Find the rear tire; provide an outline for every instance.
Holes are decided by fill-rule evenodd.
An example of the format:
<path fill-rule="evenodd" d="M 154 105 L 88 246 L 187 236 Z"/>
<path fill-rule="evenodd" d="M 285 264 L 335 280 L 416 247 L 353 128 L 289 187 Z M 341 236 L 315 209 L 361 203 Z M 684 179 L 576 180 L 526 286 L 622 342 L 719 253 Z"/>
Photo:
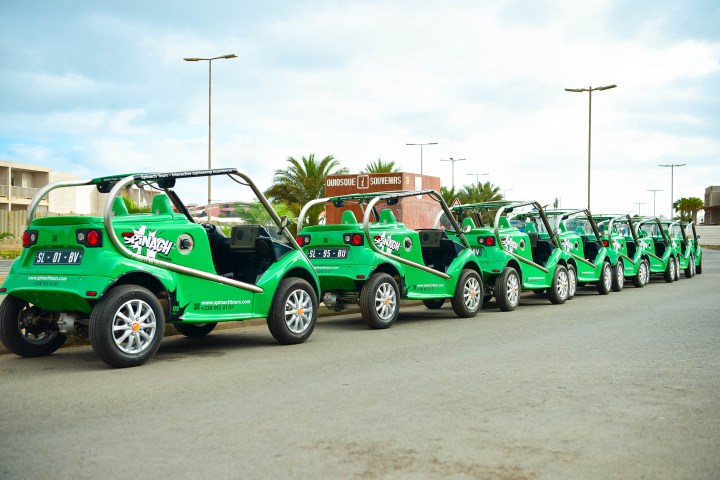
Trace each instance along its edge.
<path fill-rule="evenodd" d="M 441 308 L 444 304 L 446 299 L 442 298 L 441 299 L 437 299 L 423 300 L 423 303 L 427 309 L 431 309 L 432 310 Z"/>
<path fill-rule="evenodd" d="M 623 290 L 624 284 L 624 264 L 622 260 L 618 260 L 614 268 L 612 268 L 612 288 L 611 286 L 613 292 L 619 292 Z"/>
<path fill-rule="evenodd" d="M 571 300 L 575 295 L 577 291 L 577 272 L 575 266 L 569 264 L 567 268 L 568 272 L 568 293 L 567 300 Z"/>
<path fill-rule="evenodd" d="M 452 307 L 457 316 L 464 318 L 474 317 L 482 307 L 483 289 L 483 285 L 481 277 L 473 270 L 464 268 L 461 272 L 456 285 L 454 295 L 451 300 Z"/>
<path fill-rule="evenodd" d="M 111 366 L 119 368 L 138 366 L 148 361 L 158 349 L 164 333 L 165 315 L 158 299 L 146 288 L 135 285 L 121 285 L 108 292 L 94 308 L 90 316 L 89 335 L 92 346 L 98 357 Z"/>
<path fill-rule="evenodd" d="M 267 324 L 271 334 L 280 344 L 289 345 L 302 343 L 311 335 L 316 323 L 318 314 L 318 300 L 314 289 L 308 282 L 301 278 L 295 277 L 287 277 L 280 282 L 267 317 Z"/>
<path fill-rule="evenodd" d="M 547 296 L 551 303 L 556 304 L 562 304 L 567 300 L 569 287 L 569 280 L 567 270 L 564 265 L 557 265 L 555 271 L 551 288 L 547 288 Z"/>
<path fill-rule="evenodd" d="M 374 273 L 363 286 L 360 293 L 359 304 L 361 314 L 366 323 L 372 328 L 379 329 L 385 329 L 391 327 L 395 322 L 399 313 L 399 290 L 395 279 L 391 276 L 385 273 Z"/>
<path fill-rule="evenodd" d="M 66 340 L 66 336 L 58 331 L 57 323 L 48 319 L 49 312 L 44 311 L 18 298 L 7 295 L 0 306 L 0 340 L 10 352 L 23 357 L 37 357 L 50 355 L 62 346 Z"/>
<path fill-rule="evenodd" d="M 691 255 L 688 259 L 688 265 L 686 269 L 684 270 L 684 274 L 686 278 L 692 278 L 694 275 L 694 265 L 695 265 L 693 256 Z"/>
<path fill-rule="evenodd" d="M 668 260 L 666 268 L 664 272 L 663 273 L 664 280 L 668 283 L 672 283 L 674 281 L 675 277 L 674 270 L 675 264 L 674 260 L 671 256 Z"/>
<path fill-rule="evenodd" d="M 702 274 L 702 258 L 701 256 L 700 262 L 697 266 L 696 264 L 695 273 L 698 274 Z"/>
<path fill-rule="evenodd" d="M 501 274 L 497 277 L 495 285 L 495 296 L 498 307 L 503 311 L 513 311 L 518 306 L 521 290 L 521 283 L 520 278 L 516 270 L 511 267 L 505 267 Z"/>
<path fill-rule="evenodd" d="M 648 283 L 650 274 L 649 267 L 647 260 L 641 259 L 638 267 L 637 274 L 632 278 L 633 284 L 636 288 L 642 288 Z"/>
<path fill-rule="evenodd" d="M 217 326 L 217 322 L 210 322 L 206 323 L 180 323 L 174 324 L 175 329 L 181 334 L 189 338 L 200 338 L 210 333 Z"/>
<path fill-rule="evenodd" d="M 675 267 L 674 272 L 675 276 L 674 280 L 677 281 L 680 279 L 680 265 L 679 258 L 677 257 L 675 257 Z"/>
<path fill-rule="evenodd" d="M 612 267 L 608 261 L 604 261 L 603 263 L 600 277 L 596 284 L 596 287 L 599 294 L 603 295 L 607 295 L 612 289 L 613 277 Z"/>

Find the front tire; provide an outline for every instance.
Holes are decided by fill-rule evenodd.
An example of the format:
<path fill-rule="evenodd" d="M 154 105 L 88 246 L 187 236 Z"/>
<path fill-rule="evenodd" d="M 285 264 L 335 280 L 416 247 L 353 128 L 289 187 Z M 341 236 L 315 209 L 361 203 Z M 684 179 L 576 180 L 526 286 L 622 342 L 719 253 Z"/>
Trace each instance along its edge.
<path fill-rule="evenodd" d="M 361 315 L 366 322 L 371 328 L 378 329 L 385 329 L 391 327 L 395 322 L 399 313 L 399 290 L 396 282 L 393 277 L 385 273 L 374 273 L 363 286 L 360 293 L 359 304 Z"/>
<path fill-rule="evenodd" d="M 456 285 L 454 295 L 451 300 L 451 304 L 454 311 L 458 317 L 467 318 L 474 317 L 482 307 L 483 289 L 483 285 L 481 277 L 474 270 L 468 269 L 463 269 L 460 274 L 458 281 Z"/>
<path fill-rule="evenodd" d="M 298 344 L 303 342 L 311 335 L 317 321 L 318 309 L 318 300 L 315 291 L 309 283 L 302 278 L 294 277 L 289 277 L 282 280 L 279 284 L 269 312 L 267 318 L 267 324 L 271 334 L 280 343 L 286 345 Z"/>
<path fill-rule="evenodd" d="M 164 333 L 165 321 L 165 314 L 158 299 L 146 288 L 134 285 L 121 285 L 108 292 L 92 311 L 89 324 L 89 335 L 92 346 L 99 358 L 111 366 L 119 368 L 131 367 L 141 365 L 148 361 L 158 349 Z"/>
<path fill-rule="evenodd" d="M 174 324 L 175 329 L 181 334 L 189 338 L 200 338 L 212 332 L 217 325 L 217 322 L 210 322 L 206 323 L 180 323 Z"/>
<path fill-rule="evenodd" d="M 679 257 L 675 257 L 675 267 L 674 271 L 675 275 L 675 281 L 678 281 L 680 278 L 680 269 L 681 271 Z"/>
<path fill-rule="evenodd" d="M 612 285 L 611 287 L 613 292 L 619 292 L 623 290 L 624 284 L 624 264 L 622 260 L 618 260 L 614 268 L 612 268 Z"/>
<path fill-rule="evenodd" d="M 601 295 L 606 295 L 612 290 L 613 276 L 612 268 L 607 260 L 603 262 L 600 278 L 596 284 L 597 291 Z"/>
<path fill-rule="evenodd" d="M 23 357 L 37 357 L 50 355 L 62 346 L 66 340 L 66 336 L 58 331 L 56 322 L 49 319 L 49 313 L 8 294 L 0 305 L 0 340 L 10 352 Z"/>
<path fill-rule="evenodd" d="M 503 311 L 514 311 L 518 305 L 521 291 L 521 283 L 520 278 L 516 270 L 511 267 L 505 267 L 499 277 L 497 277 L 495 287 L 495 296 L 498 307 Z"/>
<path fill-rule="evenodd" d="M 569 281 L 567 270 L 564 265 L 557 265 L 553 277 L 552 286 L 547 291 L 547 296 L 552 304 L 564 304 L 568 297 Z"/>
<path fill-rule="evenodd" d="M 694 275 L 694 269 L 695 263 L 693 256 L 688 257 L 688 265 L 686 269 L 684 270 L 684 274 L 686 278 L 692 278 Z"/>
<path fill-rule="evenodd" d="M 700 262 L 695 268 L 695 273 L 698 274 L 702 274 L 702 258 L 701 256 Z"/>
<path fill-rule="evenodd" d="M 570 264 L 567 268 L 568 272 L 568 291 L 567 300 L 571 300 L 575 295 L 577 291 L 577 272 L 575 266 Z"/>

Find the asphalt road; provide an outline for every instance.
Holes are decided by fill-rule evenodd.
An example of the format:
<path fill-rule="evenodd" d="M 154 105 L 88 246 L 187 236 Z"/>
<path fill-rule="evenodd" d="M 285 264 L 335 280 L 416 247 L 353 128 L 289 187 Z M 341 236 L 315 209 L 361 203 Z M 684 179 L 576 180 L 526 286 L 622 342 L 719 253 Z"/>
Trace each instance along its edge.
<path fill-rule="evenodd" d="M 472 319 L 457 319 L 448 305 L 434 313 L 417 306 L 404 311 L 395 327 L 385 331 L 369 331 L 356 314 L 324 318 L 306 344 L 289 347 L 277 346 L 264 326 L 224 330 L 202 339 L 166 338 L 156 357 L 142 368 L 110 370 L 86 347 L 65 348 L 48 358 L 26 359 L 0 354 L 0 479 L 326 478 L 651 479 L 718 479 L 720 468 L 720 252 L 707 251 L 702 275 L 667 285 L 658 278 L 642 290 L 628 286 L 623 292 L 602 297 L 589 287 L 566 305 L 554 306 L 542 298 L 525 294 L 517 311 L 503 314 L 491 306 Z"/>

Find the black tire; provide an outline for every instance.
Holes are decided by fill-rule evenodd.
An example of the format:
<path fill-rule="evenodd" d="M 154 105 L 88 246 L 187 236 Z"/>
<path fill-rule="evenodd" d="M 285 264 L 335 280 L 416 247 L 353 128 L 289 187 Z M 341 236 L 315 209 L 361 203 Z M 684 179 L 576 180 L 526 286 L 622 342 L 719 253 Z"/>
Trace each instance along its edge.
<path fill-rule="evenodd" d="M 618 260 L 616 264 L 612 269 L 612 284 L 611 288 L 613 292 L 619 292 L 623 290 L 624 284 L 624 264 L 622 260 Z"/>
<path fill-rule="evenodd" d="M 612 288 L 613 278 L 613 273 L 611 265 L 608 261 L 604 261 L 601 269 L 601 273 L 600 277 L 596 283 L 596 289 L 600 295 L 606 295 L 610 292 Z"/>
<path fill-rule="evenodd" d="M 150 291 L 143 287 L 135 285 L 121 285 L 109 291 L 93 309 L 90 317 L 89 334 L 91 344 L 98 357 L 111 366 L 121 368 L 139 366 L 148 361 L 158 349 L 164 334 L 165 322 L 165 314 L 159 301 Z"/>
<path fill-rule="evenodd" d="M 679 257 L 675 257 L 675 267 L 674 271 L 675 275 L 675 281 L 678 281 L 680 278 L 680 266 Z"/>
<path fill-rule="evenodd" d="M 577 291 L 578 284 L 577 279 L 577 271 L 575 266 L 570 264 L 567 268 L 568 272 L 568 291 L 567 300 L 573 299 Z"/>
<path fill-rule="evenodd" d="M 439 298 L 441 299 L 437 299 L 423 300 L 423 305 L 424 303 L 425 307 L 432 310 L 441 308 L 445 302 L 445 298 Z"/>
<path fill-rule="evenodd" d="M 675 278 L 674 271 L 674 267 L 675 265 L 673 257 L 669 257 L 666 268 L 663 273 L 664 280 L 668 283 L 672 283 L 673 282 Z"/>
<path fill-rule="evenodd" d="M 697 266 L 696 264 L 695 273 L 698 274 L 702 274 L 702 256 L 700 262 Z"/>
<path fill-rule="evenodd" d="M 482 307 L 483 289 L 483 284 L 482 279 L 476 271 L 469 269 L 462 269 L 456 285 L 454 294 L 451 300 L 452 308 L 456 315 L 462 318 L 467 318 L 474 317 Z"/>
<path fill-rule="evenodd" d="M 23 357 L 37 357 L 50 355 L 62 346 L 66 340 L 66 336 L 58 331 L 56 322 L 49 319 L 49 314 L 15 297 L 7 295 L 0 306 L 0 340 L 10 352 Z"/>
<path fill-rule="evenodd" d="M 359 304 L 361 315 L 365 321 L 371 328 L 378 329 L 385 329 L 391 327 L 395 322 L 398 316 L 400 304 L 399 291 L 396 281 L 393 277 L 385 273 L 374 273 L 363 286 L 360 293 Z"/>
<path fill-rule="evenodd" d="M 495 296 L 498 307 L 503 311 L 513 311 L 518 306 L 522 287 L 520 277 L 517 271 L 513 268 L 508 266 L 504 268 L 501 274 L 496 278 L 495 287 Z"/>
<path fill-rule="evenodd" d="M 569 281 L 567 270 L 567 268 L 563 265 L 558 264 L 554 272 L 552 286 L 547 289 L 547 297 L 552 304 L 561 304 L 567 301 Z"/>
<path fill-rule="evenodd" d="M 306 280 L 296 277 L 287 277 L 282 280 L 278 286 L 267 319 L 268 328 L 273 337 L 281 344 L 290 345 L 302 343 L 311 335 L 316 324 L 318 316 L 318 301 L 316 292 Z"/>
<path fill-rule="evenodd" d="M 684 269 L 684 274 L 686 278 L 692 278 L 694 275 L 694 259 L 692 255 L 688 258 L 688 265 L 686 269 Z"/>
<path fill-rule="evenodd" d="M 217 325 L 217 322 L 210 322 L 206 323 L 180 323 L 174 324 L 175 329 L 181 334 L 187 337 L 192 338 L 199 338 L 205 336 L 214 330 Z"/>
<path fill-rule="evenodd" d="M 645 286 L 649 281 L 650 272 L 649 267 L 649 262 L 645 259 L 641 259 L 639 264 L 637 273 L 632 279 L 633 285 L 637 288 L 641 288 Z"/>

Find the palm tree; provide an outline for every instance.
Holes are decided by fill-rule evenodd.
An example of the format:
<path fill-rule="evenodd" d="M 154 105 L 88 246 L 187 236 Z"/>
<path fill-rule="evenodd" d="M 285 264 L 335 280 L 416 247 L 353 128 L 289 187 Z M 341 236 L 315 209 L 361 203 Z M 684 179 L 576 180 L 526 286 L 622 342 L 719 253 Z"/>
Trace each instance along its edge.
<path fill-rule="evenodd" d="M 502 200 L 503 196 L 500 192 L 500 187 L 492 185 L 488 180 L 486 183 L 479 182 L 475 184 L 463 187 L 458 193 L 458 197 L 462 203 L 476 203 Z"/>
<path fill-rule="evenodd" d="M 348 173 L 348 168 L 337 168 L 339 164 L 332 155 L 327 156 L 318 162 L 315 158 L 315 154 L 311 153 L 308 157 L 302 156 L 300 162 L 291 156 L 287 160 L 290 165 L 286 170 L 275 170 L 273 184 L 264 194 L 273 202 L 285 204 L 297 218 L 303 206 L 310 201 L 325 196 L 325 176 Z M 307 225 L 314 225 L 318 223 L 319 214 L 323 209 L 322 204 L 312 208 L 308 213 Z"/>
<path fill-rule="evenodd" d="M 446 187 L 441 186 L 440 193 L 443 198 L 449 207 L 457 196 L 457 192 L 455 191 L 454 187 L 449 189 Z"/>
<path fill-rule="evenodd" d="M 699 197 L 692 197 L 686 198 L 684 197 L 677 200 L 673 203 L 673 207 L 680 213 L 679 218 L 682 221 L 688 221 L 691 219 L 696 223 L 697 217 L 697 212 L 704 207 L 704 203 Z"/>
<path fill-rule="evenodd" d="M 401 171 L 396 166 L 394 161 L 383 162 L 379 157 L 377 161 L 366 165 L 360 173 L 394 173 Z"/>

